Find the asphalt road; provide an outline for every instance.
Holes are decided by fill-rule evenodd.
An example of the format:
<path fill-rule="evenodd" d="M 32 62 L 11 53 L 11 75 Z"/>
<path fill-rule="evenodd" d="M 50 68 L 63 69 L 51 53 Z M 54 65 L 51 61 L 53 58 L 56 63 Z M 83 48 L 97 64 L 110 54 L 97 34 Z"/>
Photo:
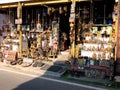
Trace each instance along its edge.
<path fill-rule="evenodd" d="M 109 90 L 107 89 L 99 88 L 86 85 L 79 84 L 65 81 L 60 80 L 56 79 L 49 78 L 45 77 L 38 76 L 36 75 L 28 74 L 20 72 L 6 70 L 4 69 L 0 69 L 0 90 Z"/>

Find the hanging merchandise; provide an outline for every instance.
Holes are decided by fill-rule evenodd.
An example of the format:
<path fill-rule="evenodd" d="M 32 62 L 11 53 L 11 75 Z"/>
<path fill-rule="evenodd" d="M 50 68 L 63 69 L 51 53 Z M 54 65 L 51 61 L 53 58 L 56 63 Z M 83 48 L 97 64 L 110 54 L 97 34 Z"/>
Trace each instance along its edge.
<path fill-rule="evenodd" d="M 89 21 L 90 16 L 88 15 L 90 14 L 89 9 L 88 7 L 84 6 L 82 12 L 83 16 L 82 14 L 83 18 L 82 16 L 83 20 L 83 22 L 86 23 L 90 22 Z"/>
<path fill-rule="evenodd" d="M 63 9 L 66 13 L 67 11 L 67 6 L 64 6 Z"/>
<path fill-rule="evenodd" d="M 28 12 L 26 7 L 26 12 L 25 10 L 26 16 L 25 14 L 26 18 L 25 21 L 26 19 L 25 23 L 27 26 L 28 22 L 28 15 L 29 17 Z"/>
<path fill-rule="evenodd" d="M 40 22 L 40 13 L 38 11 L 37 16 L 37 21 L 36 26 L 36 30 L 42 32 L 43 30 L 42 26 Z"/>
<path fill-rule="evenodd" d="M 102 25 L 104 26 L 100 25 L 96 26 L 98 25 L 93 25 L 89 31 L 85 31 L 83 36 L 82 34 L 83 39 L 84 37 L 83 41 L 84 40 L 82 44 L 82 48 L 80 50 L 80 54 L 78 58 L 79 62 L 79 67 L 75 67 L 71 69 L 77 70 L 76 69 L 76 68 L 81 72 L 85 72 L 85 74 L 87 77 L 94 78 L 105 78 L 103 77 L 107 76 L 111 77 L 111 72 L 113 75 L 113 71 L 110 70 L 113 68 L 114 64 L 111 65 L 111 60 L 114 56 L 114 52 L 116 52 L 111 48 L 115 48 L 114 41 L 115 43 L 115 38 L 110 36 L 115 32 L 113 32 L 114 30 L 110 27 L 112 26 Z M 82 68 L 82 63 L 83 63 L 81 59 L 81 57 L 83 57 L 84 63 L 83 67 Z M 102 76 L 100 74 L 101 72 Z M 71 35 L 72 31 L 70 34 Z"/>
<path fill-rule="evenodd" d="M 31 30 L 34 29 L 34 16 L 33 18 L 34 14 L 33 16 L 34 13 L 32 8 L 32 14 L 31 19 L 32 17 L 31 24 Z"/>
<path fill-rule="evenodd" d="M 56 56 L 58 52 L 59 48 L 58 49 L 59 41 L 59 23 L 58 25 L 57 21 L 53 21 L 52 24 L 52 28 L 53 40 L 53 55 Z"/>
<path fill-rule="evenodd" d="M 67 13 L 67 6 L 64 6 L 63 9 L 66 17 Z"/>
<path fill-rule="evenodd" d="M 43 7 L 43 13 L 42 14 L 44 18 L 46 15 L 45 9 Z"/>
<path fill-rule="evenodd" d="M 55 8 L 53 6 L 52 9 L 52 13 L 55 12 Z"/>
<path fill-rule="evenodd" d="M 50 15 L 51 15 L 52 9 L 53 8 L 49 7 L 47 9 L 47 14 Z"/>
<path fill-rule="evenodd" d="M 42 15 L 42 24 L 43 30 L 47 30 L 45 29 L 48 28 L 47 23 L 47 19 L 46 21 L 47 18 L 46 17 L 47 13 L 45 9 L 46 8 L 43 8 Z"/>
<path fill-rule="evenodd" d="M 63 12 L 63 10 L 61 6 L 59 8 L 59 14 L 62 14 Z"/>

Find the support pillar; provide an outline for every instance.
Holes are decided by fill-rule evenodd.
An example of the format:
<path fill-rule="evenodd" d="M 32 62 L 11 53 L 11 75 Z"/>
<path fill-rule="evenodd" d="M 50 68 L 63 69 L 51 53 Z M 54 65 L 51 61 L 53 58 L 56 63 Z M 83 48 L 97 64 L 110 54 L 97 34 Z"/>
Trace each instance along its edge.
<path fill-rule="evenodd" d="M 21 58 L 22 56 L 22 24 L 21 26 L 22 22 L 22 5 L 19 1 L 18 3 L 17 12 L 17 19 L 19 23 L 17 25 L 17 31 L 19 31 L 19 54 Z"/>
<path fill-rule="evenodd" d="M 72 0 L 71 9 L 69 23 L 70 21 L 70 28 L 71 36 L 70 34 L 71 38 L 70 36 L 71 40 L 71 42 L 70 40 L 71 44 L 71 52 L 70 50 L 71 54 L 71 58 L 75 58 L 75 13 L 76 1 L 74 0 Z"/>

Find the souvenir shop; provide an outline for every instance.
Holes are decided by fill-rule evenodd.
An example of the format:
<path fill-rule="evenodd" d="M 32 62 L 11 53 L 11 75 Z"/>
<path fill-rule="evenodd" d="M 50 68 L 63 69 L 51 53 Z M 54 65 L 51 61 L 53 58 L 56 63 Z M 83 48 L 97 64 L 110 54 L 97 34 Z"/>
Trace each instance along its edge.
<path fill-rule="evenodd" d="M 22 47 L 22 57 L 29 57 L 35 59 L 39 59 L 37 58 L 49 60 L 48 59 L 48 57 L 57 57 L 58 53 L 67 49 L 68 49 L 69 45 L 70 45 L 69 40 L 69 11 L 71 2 L 69 3 L 68 1 L 66 4 L 65 0 L 62 2 L 55 1 L 59 3 L 57 4 L 55 4 L 55 2 L 51 4 L 41 4 L 41 3 L 37 1 L 33 2 L 28 2 L 14 3 L 1 5 L 1 11 L 5 13 L 2 13 L 3 17 L 5 15 L 8 17 L 3 20 L 1 20 L 6 22 L 5 24 L 9 26 L 7 27 L 5 25 L 4 29 L 8 29 L 6 30 L 8 34 L 5 36 L 3 41 L 1 44 L 2 49 L 1 54 L 1 61 L 4 61 L 4 58 L 8 61 L 12 62 L 16 61 L 19 58 L 21 50 Z M 16 52 L 12 55 L 11 55 L 11 51 Z M 22 7 L 18 7 L 19 3 Z M 4 57 L 6 55 L 7 52 L 7 58 Z M 11 25 L 13 26 L 10 27 L 10 24 Z M 40 50 L 38 49 L 39 47 L 40 49 Z"/>
<path fill-rule="evenodd" d="M 95 78 L 103 78 L 108 77 L 112 78 L 114 76 L 115 68 L 116 57 L 117 51 L 116 52 L 117 31 L 116 26 L 117 28 L 117 20 L 115 19 L 117 16 L 115 12 L 115 6 L 116 4 L 114 0 L 109 0 L 109 2 L 106 0 L 76 0 L 74 6 L 72 1 L 63 1 L 61 0 L 61 2 L 57 3 L 58 1 L 48 4 L 29 2 L 31 3 L 26 2 L 20 5 L 23 5 L 21 15 L 22 13 L 22 26 L 21 24 L 22 30 L 23 36 L 22 36 L 24 44 L 26 44 L 26 38 L 28 38 L 27 45 L 28 43 L 28 47 L 24 48 L 23 55 L 26 54 L 31 57 L 34 58 L 41 56 L 41 49 L 36 55 L 36 47 L 40 47 L 44 50 L 42 55 L 47 57 L 48 59 L 48 53 L 50 57 L 52 55 L 56 56 L 59 52 L 59 51 L 63 51 L 69 48 L 70 49 L 70 53 L 71 59 L 70 57 L 71 65 L 72 65 L 71 70 L 79 75 L 82 71 L 84 73 L 86 77 Z M 19 44 L 18 35 L 19 31 L 15 30 L 20 22 L 17 22 L 15 19 L 18 18 L 17 13 L 16 7 L 11 8 L 8 10 L 6 8 L 1 10 L 7 10 L 7 13 L 9 17 L 13 16 L 13 17 L 15 21 L 14 23 L 13 21 L 14 27 L 10 32 L 14 32 L 12 36 L 8 36 L 6 41 L 3 42 L 6 43 L 10 43 L 9 48 L 8 48 L 3 47 L 8 50 L 13 50 L 11 49 L 17 50 L 20 43 Z M 17 49 L 12 48 L 13 44 Z M 16 41 L 15 38 L 16 38 L 18 39 Z M 25 49 L 29 48 L 29 50 Z M 48 52 L 47 54 L 44 52 Z M 3 43 L 2 46 L 4 46 Z M 38 57 L 41 58 L 43 57 Z"/>
<path fill-rule="evenodd" d="M 71 70 L 72 70 L 71 74 L 73 75 L 80 76 L 82 72 L 86 77 L 93 78 L 102 78 L 102 79 L 107 77 L 111 80 L 116 72 L 115 67 L 116 69 L 116 57 L 117 51 L 116 53 L 117 31 L 117 22 L 116 24 L 117 19 L 115 19 L 117 16 L 117 12 L 115 12 L 115 8 L 116 2 L 112 0 L 109 0 L 109 2 L 106 0 L 102 0 L 98 1 L 96 0 L 93 0 L 89 1 L 85 1 L 77 3 L 76 4 L 76 16 L 75 21 L 76 19 L 75 32 L 75 38 L 72 42 L 75 40 L 75 46 L 73 46 L 73 50 L 71 50 L 72 54 L 71 57 L 73 58 L 71 59 L 72 65 Z M 73 27 L 71 26 L 70 25 L 71 30 L 70 31 L 70 35 L 74 36 L 73 29 L 72 31 Z M 115 21 L 113 20 L 114 18 L 115 20 Z M 72 22 L 71 20 L 70 22 Z"/>

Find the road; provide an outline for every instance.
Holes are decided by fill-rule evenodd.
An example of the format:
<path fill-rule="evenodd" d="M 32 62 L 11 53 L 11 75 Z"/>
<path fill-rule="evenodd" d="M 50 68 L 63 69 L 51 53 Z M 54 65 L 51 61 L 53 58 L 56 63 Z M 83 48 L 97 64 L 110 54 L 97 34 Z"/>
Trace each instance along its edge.
<path fill-rule="evenodd" d="M 86 85 L 79 84 L 66 81 L 64 81 L 56 79 L 44 77 L 30 74 L 20 72 L 8 70 L 6 69 L 0 69 L 0 90 L 108 90 L 110 89 L 106 89 L 95 87 L 94 87 Z"/>

